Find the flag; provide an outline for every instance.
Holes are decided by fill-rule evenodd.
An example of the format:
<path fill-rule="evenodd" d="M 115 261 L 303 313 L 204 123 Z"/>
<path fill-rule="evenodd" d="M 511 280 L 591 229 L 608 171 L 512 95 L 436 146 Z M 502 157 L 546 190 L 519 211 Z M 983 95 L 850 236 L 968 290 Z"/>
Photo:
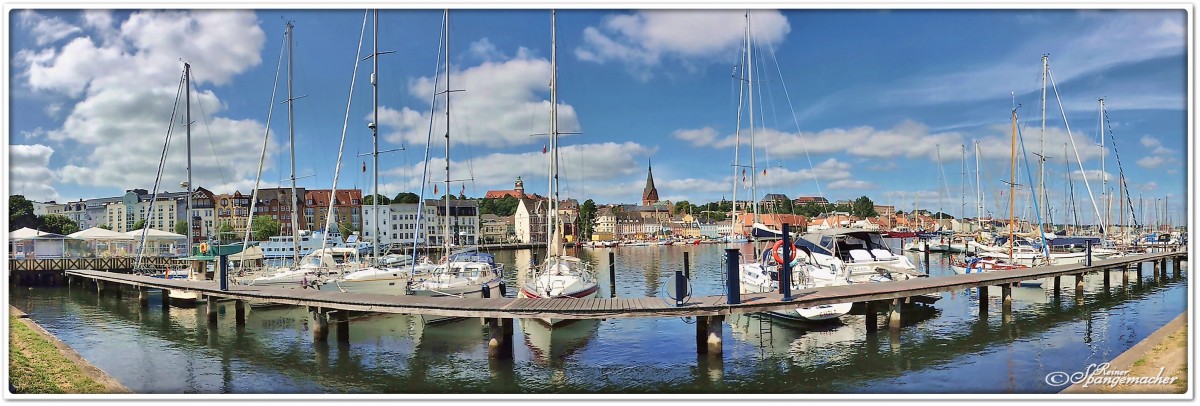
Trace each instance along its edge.
<path fill-rule="evenodd" d="M 465 184 L 463 184 L 460 193 L 460 195 L 465 195 Z"/>
<path fill-rule="evenodd" d="M 763 176 L 766 176 L 767 175 L 767 171 L 768 170 L 764 169 L 763 174 Z"/>
<path fill-rule="evenodd" d="M 547 146 L 544 144 L 542 152 L 543 154 L 547 153 Z"/>
<path fill-rule="evenodd" d="M 435 183 L 433 190 L 433 194 L 436 196 L 438 193 L 438 189 L 436 184 Z"/>
<path fill-rule="evenodd" d="M 363 162 L 362 171 L 365 173 L 367 169 L 365 162 L 365 161 Z"/>

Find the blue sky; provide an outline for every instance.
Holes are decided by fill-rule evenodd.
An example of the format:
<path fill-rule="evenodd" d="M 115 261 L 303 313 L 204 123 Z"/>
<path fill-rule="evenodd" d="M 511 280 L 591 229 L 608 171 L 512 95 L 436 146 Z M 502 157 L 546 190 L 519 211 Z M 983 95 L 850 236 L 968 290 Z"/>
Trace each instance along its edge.
<path fill-rule="evenodd" d="M 979 141 L 986 210 L 1002 216 L 1009 173 L 1009 122 L 1014 92 L 1027 151 L 1041 149 L 1041 54 L 1046 54 L 1075 146 L 1072 150 L 1054 89 L 1049 89 L 1046 114 L 1047 188 L 1056 218 L 1064 211 L 1068 175 L 1072 176 L 1081 220 L 1094 218 L 1082 173 L 1099 199 L 1102 154 L 1113 192 L 1118 169 L 1113 153 L 1098 148 L 1098 98 L 1103 97 L 1133 198 L 1168 199 L 1177 223 L 1186 207 L 1187 15 L 1178 10 L 794 10 L 751 12 L 755 106 L 754 135 L 759 194 L 822 195 L 832 200 L 869 196 L 880 204 L 961 211 L 963 144 L 968 146 L 967 216 L 976 214 L 974 141 Z M 14 10 L 9 13 L 9 191 L 42 201 L 117 196 L 126 188 L 152 188 L 184 59 L 193 69 L 193 154 L 195 183 L 218 192 L 247 191 L 254 184 L 268 111 L 274 105 L 262 184 L 274 187 L 288 178 L 286 64 L 274 100 L 270 99 L 287 19 L 295 23 L 294 72 L 296 157 L 300 187 L 331 187 L 364 16 L 363 10 L 110 11 L 96 10 Z M 733 197 L 734 133 L 738 124 L 738 65 L 746 22 L 742 10 L 560 10 L 557 24 L 560 131 L 578 133 L 561 136 L 563 195 L 605 203 L 638 202 L 650 160 L 660 197 L 697 203 Z M 453 10 L 450 14 L 450 62 L 451 98 L 451 168 L 455 191 L 478 197 L 490 189 L 508 189 L 519 175 L 530 192 L 545 193 L 550 71 L 550 12 L 546 10 Z M 379 48 L 397 52 L 380 57 L 380 150 L 406 148 L 380 157 L 381 193 L 419 190 L 433 92 L 443 90 L 444 76 L 433 82 L 440 46 L 442 10 L 384 10 L 380 12 Z M 339 186 L 370 189 L 370 158 L 357 155 L 371 151 L 369 62 L 363 62 L 355 79 Z M 444 181 L 444 102 L 435 102 L 429 181 Z M 184 176 L 184 132 L 176 127 L 161 187 L 175 191 Z M 750 163 L 749 116 L 743 108 L 739 164 Z M 371 51 L 371 23 L 368 19 L 361 55 Z M 1064 168 L 1063 145 L 1069 150 L 1070 169 Z M 1018 201 L 1018 215 L 1030 204 Z"/>

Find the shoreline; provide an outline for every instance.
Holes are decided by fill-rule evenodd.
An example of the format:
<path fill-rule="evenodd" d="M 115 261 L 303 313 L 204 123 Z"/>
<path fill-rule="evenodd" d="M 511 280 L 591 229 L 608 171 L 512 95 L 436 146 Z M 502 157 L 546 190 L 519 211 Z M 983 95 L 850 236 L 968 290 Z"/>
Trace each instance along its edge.
<path fill-rule="evenodd" d="M 73 394 L 89 393 L 94 394 L 132 394 L 133 392 L 109 375 L 86 360 L 74 350 L 27 316 L 22 310 L 10 305 L 9 330 L 9 393 L 20 395 Z M 17 387 L 14 371 L 20 368 L 40 377 L 53 377 L 56 382 L 39 382 L 50 386 L 29 387 L 24 383 Z M 33 336 L 18 337 L 18 325 L 25 327 Z M 56 351 L 49 351 L 46 345 L 52 346 Z M 14 355 L 19 352 L 24 356 L 18 357 Z M 44 347 L 39 350 L 35 346 Z"/>
<path fill-rule="evenodd" d="M 1190 343 L 1188 339 L 1188 312 L 1185 311 L 1121 354 L 1108 361 L 1108 374 L 1119 374 L 1127 372 L 1126 377 L 1177 377 L 1173 382 L 1166 384 L 1144 384 L 1124 383 L 1112 385 L 1093 383 L 1085 387 L 1086 381 L 1073 384 L 1058 393 L 1065 394 L 1186 394 L 1188 390 L 1188 347 Z M 1093 375 L 1102 378 L 1105 374 L 1098 372 Z"/>

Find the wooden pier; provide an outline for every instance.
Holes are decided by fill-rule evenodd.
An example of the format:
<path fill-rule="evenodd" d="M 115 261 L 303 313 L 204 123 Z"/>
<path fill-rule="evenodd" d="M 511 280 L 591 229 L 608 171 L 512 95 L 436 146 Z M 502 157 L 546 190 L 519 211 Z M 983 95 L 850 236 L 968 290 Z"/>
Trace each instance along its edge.
<path fill-rule="evenodd" d="M 1010 271 L 944 276 L 883 283 L 856 284 L 794 291 L 787 300 L 778 292 L 741 294 L 739 303 L 731 303 L 726 296 L 694 297 L 679 305 L 659 297 L 631 298 L 549 299 L 502 298 L 464 299 L 375 294 L 360 294 L 304 289 L 270 288 L 231 284 L 227 290 L 221 290 L 214 281 L 171 280 L 144 276 L 89 270 L 69 270 L 64 273 L 69 278 L 95 281 L 98 294 L 103 294 L 106 285 L 122 285 L 136 286 L 143 306 L 147 289 L 194 292 L 207 299 L 210 324 L 215 324 L 215 301 L 220 298 L 237 300 L 237 325 L 244 324 L 244 308 L 246 300 L 307 307 L 312 314 L 315 340 L 326 341 L 331 322 L 337 325 L 339 341 L 347 338 L 342 332 L 348 329 L 347 312 L 366 312 L 482 318 L 493 327 L 489 339 L 494 357 L 511 358 L 512 318 L 595 319 L 655 317 L 696 317 L 697 351 L 702 353 L 721 355 L 721 326 L 725 316 L 848 302 L 865 303 L 867 311 L 867 329 L 872 332 L 878 328 L 878 313 L 885 312 L 888 328 L 899 330 L 903 306 L 913 296 L 975 288 L 999 287 L 1003 296 L 1003 314 L 1011 314 L 1011 284 L 1033 279 L 1054 278 L 1054 296 L 1061 294 L 1060 279 L 1064 276 L 1074 276 L 1076 299 L 1083 299 L 1083 276 L 1100 271 L 1108 282 L 1108 271 L 1127 271 L 1134 267 L 1141 273 L 1141 264 L 1151 263 L 1156 280 L 1160 275 L 1165 279 L 1170 260 L 1176 277 L 1180 276 L 1181 262 L 1187 259 L 1186 250 L 1124 257 L 1095 261 L 1089 266 L 1084 264 L 1049 266 Z M 986 312 L 986 301 L 980 301 L 981 313 Z M 1128 283 L 1128 278 L 1123 276 L 1122 283 Z"/>

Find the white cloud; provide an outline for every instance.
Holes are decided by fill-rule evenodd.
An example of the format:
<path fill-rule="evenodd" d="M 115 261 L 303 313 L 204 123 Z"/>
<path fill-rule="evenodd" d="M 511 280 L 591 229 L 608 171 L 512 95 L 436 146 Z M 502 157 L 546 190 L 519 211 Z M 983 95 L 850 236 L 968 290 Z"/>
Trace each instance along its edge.
<path fill-rule="evenodd" d="M 100 31 L 101 43 L 89 37 L 79 37 L 58 48 L 18 51 L 24 70 L 20 74 L 34 90 L 57 93 L 81 100 L 61 107 L 67 114 L 60 129 L 47 130 L 47 138 L 91 153 L 84 158 L 72 160 L 58 171 L 63 182 L 99 187 L 132 188 L 153 186 L 182 69 L 180 59 L 191 62 L 194 86 L 227 84 L 233 77 L 260 63 L 260 52 L 266 39 L 253 11 L 172 11 L 164 12 L 135 12 L 116 29 L 108 12 L 85 12 L 83 25 Z M 255 177 L 264 127 L 254 120 L 231 120 L 217 116 L 225 107 L 212 90 L 193 91 L 193 183 L 216 190 Z M 175 190 L 185 177 L 183 129 L 176 126 L 159 190 Z"/>
<path fill-rule="evenodd" d="M 527 50 L 521 49 L 513 58 L 500 62 L 488 61 L 476 66 L 451 73 L 452 87 L 466 91 L 453 93 L 451 97 L 451 143 L 458 145 L 465 144 L 499 147 L 544 143 L 548 139 L 550 116 L 549 92 L 550 64 L 548 60 L 532 58 Z M 398 109 L 380 107 L 380 122 L 387 140 L 394 143 L 423 145 L 427 141 L 430 119 L 429 105 L 417 108 L 405 106 Z M 408 92 L 418 100 L 429 100 L 435 89 L 440 92 L 444 87 L 444 75 L 436 84 L 431 76 L 409 80 Z M 560 133 L 578 132 L 580 128 L 575 109 L 559 100 L 558 119 Z M 433 135 L 440 136 L 445 133 L 445 100 L 439 97 L 433 115 Z M 560 76 L 559 81 L 572 80 Z"/>
<path fill-rule="evenodd" d="M 79 33 L 82 31 L 79 27 L 74 26 L 57 17 L 46 17 L 27 9 L 19 13 L 21 27 L 27 29 L 34 37 L 36 45 L 43 46 L 52 43 Z"/>
<path fill-rule="evenodd" d="M 37 144 L 31 145 L 11 145 L 9 151 L 9 170 L 10 194 L 22 194 L 30 200 L 40 201 L 59 200 L 59 194 L 52 185 L 57 181 L 57 177 L 49 166 L 49 161 L 54 150 L 48 146 Z"/>
<path fill-rule="evenodd" d="M 1051 34 L 1033 36 L 1025 43 L 1018 45 L 1011 54 L 982 60 L 973 65 L 961 66 L 949 71 L 939 71 L 926 76 L 906 79 L 880 95 L 881 99 L 888 102 L 931 104 L 1008 98 L 1012 90 L 1020 95 L 1040 90 L 1041 54 L 1050 53 L 1049 61 L 1054 80 L 1060 84 L 1079 77 L 1114 67 L 1155 58 L 1183 54 L 1186 50 L 1186 13 L 1176 10 L 1153 11 L 1145 10 L 1134 12 L 1111 12 L 1099 13 L 1082 22 L 1080 27 L 1060 27 Z M 1053 89 L 1049 91 L 1050 103 L 1054 103 Z M 1033 81 L 1034 74 L 1038 74 L 1039 81 Z M 1112 53 L 1115 48 L 1123 52 Z"/>
<path fill-rule="evenodd" d="M 931 133 L 926 125 L 906 119 L 891 129 L 878 129 L 868 126 L 863 126 L 846 129 L 836 128 L 813 132 L 788 133 L 772 129 L 758 129 L 754 134 L 756 148 L 770 152 L 774 157 L 781 158 L 804 156 L 806 150 L 811 154 L 845 153 L 856 156 L 872 158 L 891 158 L 898 157 L 935 159 L 938 144 L 943 145 L 943 161 L 951 160 L 952 156 L 947 149 L 962 144 L 963 136 L 956 132 Z M 674 137 L 691 141 L 696 145 L 709 144 L 718 148 L 730 148 L 737 144 L 734 134 L 714 141 L 707 139 L 709 128 L 697 130 L 677 130 Z M 748 130 L 742 130 L 742 142 L 744 148 L 749 145 Z"/>
<path fill-rule="evenodd" d="M 1061 167 L 1063 163 L 1063 150 L 1065 144 L 1068 161 L 1072 169 L 1078 167 L 1075 151 L 1078 151 L 1079 159 L 1086 163 L 1093 160 L 1097 160 L 1106 153 L 1106 149 L 1096 144 L 1094 139 L 1086 135 L 1073 132 L 1069 135 L 1064 128 L 1048 127 L 1045 134 L 1045 147 L 1048 158 L 1047 165 L 1055 165 Z M 990 131 L 991 135 L 978 139 L 980 157 L 984 159 L 1010 160 L 1012 152 L 1012 129 L 1010 124 L 991 126 Z M 1031 168 L 1036 167 L 1037 157 L 1033 153 L 1040 153 L 1042 146 L 1042 138 L 1040 128 L 1035 128 L 1031 126 L 1023 129 L 1019 140 L 1023 140 L 1025 153 L 1030 161 Z M 1022 153 L 1022 145 L 1017 143 L 1016 151 L 1019 157 Z"/>
<path fill-rule="evenodd" d="M 649 70 L 660 65 L 667 59 L 676 60 L 688 66 L 716 61 L 725 62 L 734 60 L 743 43 L 746 25 L 745 12 L 738 10 L 651 10 L 605 17 L 600 27 L 586 27 L 583 32 L 584 44 L 575 50 L 576 57 L 581 60 L 599 63 L 616 62 L 624 63 L 639 79 L 648 80 L 652 75 Z M 792 29 L 786 18 L 777 10 L 757 10 L 751 12 L 751 26 L 754 42 L 778 45 Z"/>
<path fill-rule="evenodd" d="M 706 127 L 699 129 L 683 130 L 683 129 L 675 131 L 672 135 L 674 137 L 681 140 L 687 141 L 694 146 L 705 146 L 712 145 L 717 136 L 717 131 L 710 127 Z"/>
<path fill-rule="evenodd" d="M 876 187 L 875 183 L 859 180 L 839 180 L 830 183 L 827 187 L 830 189 L 872 189 Z"/>
<path fill-rule="evenodd" d="M 504 59 L 505 57 L 490 41 L 489 39 L 485 37 L 470 44 L 468 53 L 474 57 L 484 61 L 488 61 L 500 59 Z"/>
<path fill-rule="evenodd" d="M 1148 182 L 1142 183 L 1139 187 L 1140 190 L 1144 192 L 1152 192 L 1158 190 L 1158 184 L 1154 181 L 1150 181 Z"/>
<path fill-rule="evenodd" d="M 1160 156 L 1152 155 L 1141 158 L 1137 162 L 1137 164 L 1142 167 L 1149 169 L 1155 169 L 1161 166 L 1167 162 L 1167 158 Z"/>

